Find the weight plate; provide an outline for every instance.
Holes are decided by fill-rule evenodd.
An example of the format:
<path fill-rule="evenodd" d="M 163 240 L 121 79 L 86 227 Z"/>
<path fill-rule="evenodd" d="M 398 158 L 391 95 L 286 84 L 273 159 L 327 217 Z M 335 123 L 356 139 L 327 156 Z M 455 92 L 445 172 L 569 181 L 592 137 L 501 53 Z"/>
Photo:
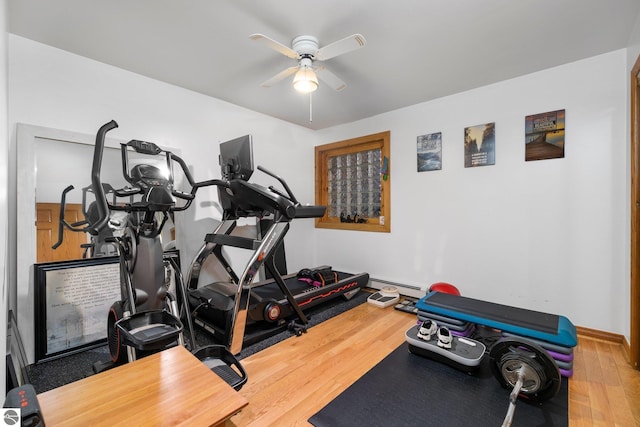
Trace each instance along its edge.
<path fill-rule="evenodd" d="M 524 381 L 519 396 L 532 402 L 542 402 L 554 397 L 559 391 L 561 384 L 561 378 L 558 366 L 548 353 L 538 345 L 528 340 L 517 338 L 503 338 L 494 345 L 489 353 L 490 366 L 495 377 L 504 388 L 511 390 L 517 381 L 518 372 L 522 370 L 524 374 Z"/>

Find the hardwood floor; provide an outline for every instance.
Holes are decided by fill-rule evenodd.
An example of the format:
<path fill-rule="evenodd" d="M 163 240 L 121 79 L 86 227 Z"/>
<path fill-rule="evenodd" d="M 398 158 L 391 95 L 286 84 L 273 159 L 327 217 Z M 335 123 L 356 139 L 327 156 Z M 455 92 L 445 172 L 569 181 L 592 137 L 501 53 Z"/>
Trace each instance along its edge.
<path fill-rule="evenodd" d="M 381 309 L 368 304 L 364 304 L 310 329 L 308 333 L 299 338 L 293 337 L 242 360 L 250 381 L 239 392 L 249 400 L 249 405 L 227 423 L 232 426 L 310 426 L 307 420 L 392 351 L 404 342 L 404 332 L 415 323 L 417 317 L 389 308 Z M 580 335 L 578 345 L 574 351 L 574 374 L 569 383 L 569 426 L 640 426 L 640 371 L 634 370 L 628 365 L 621 345 Z M 505 394 L 505 406 L 508 401 Z"/>
<path fill-rule="evenodd" d="M 622 345 L 601 340 L 579 336 L 579 343 L 574 352 L 574 374 L 569 383 L 569 417 L 571 426 L 640 426 L 640 371 L 633 369 L 628 363 L 624 355 Z"/>

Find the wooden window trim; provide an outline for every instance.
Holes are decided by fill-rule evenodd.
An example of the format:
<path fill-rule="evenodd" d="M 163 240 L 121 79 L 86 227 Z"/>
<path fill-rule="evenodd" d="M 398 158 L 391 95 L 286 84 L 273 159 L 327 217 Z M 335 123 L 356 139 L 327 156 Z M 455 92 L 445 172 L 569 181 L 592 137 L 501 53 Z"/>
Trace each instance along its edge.
<path fill-rule="evenodd" d="M 390 130 L 379 133 L 327 144 L 315 147 L 315 204 L 328 206 L 328 158 L 331 157 L 380 148 L 382 159 L 387 158 L 390 166 Z M 317 218 L 315 224 L 317 228 L 322 228 L 380 232 L 391 232 L 390 187 L 390 174 L 387 170 L 387 178 L 381 181 L 381 218 L 369 218 L 368 223 L 351 223 L 341 222 L 338 217 L 328 217 L 329 209 L 322 218 Z"/>

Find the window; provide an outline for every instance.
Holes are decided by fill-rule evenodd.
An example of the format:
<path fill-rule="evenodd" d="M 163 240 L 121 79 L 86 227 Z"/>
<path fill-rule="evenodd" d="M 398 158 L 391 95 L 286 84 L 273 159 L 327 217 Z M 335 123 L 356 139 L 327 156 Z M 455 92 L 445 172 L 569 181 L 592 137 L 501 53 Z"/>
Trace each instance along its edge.
<path fill-rule="evenodd" d="M 390 180 L 389 175 L 390 131 L 380 133 L 315 147 L 316 204 L 327 206 L 325 216 L 316 220 L 316 227 L 367 231 L 390 232 Z"/>

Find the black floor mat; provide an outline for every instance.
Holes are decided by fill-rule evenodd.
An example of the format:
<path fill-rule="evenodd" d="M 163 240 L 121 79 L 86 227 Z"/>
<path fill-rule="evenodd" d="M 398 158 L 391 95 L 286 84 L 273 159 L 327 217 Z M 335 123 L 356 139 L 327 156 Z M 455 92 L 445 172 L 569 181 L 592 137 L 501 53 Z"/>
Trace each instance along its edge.
<path fill-rule="evenodd" d="M 500 426 L 503 421 L 509 405 L 509 391 L 503 388 L 492 374 L 486 357 L 477 372 L 472 375 L 452 368 L 447 365 L 410 353 L 404 343 L 321 410 L 308 420 L 316 427 L 393 426 L 456 426 L 473 427 Z M 539 406 L 518 400 L 512 426 L 568 426 L 568 386 L 566 378 L 562 378 L 562 388 L 556 396 Z"/>

